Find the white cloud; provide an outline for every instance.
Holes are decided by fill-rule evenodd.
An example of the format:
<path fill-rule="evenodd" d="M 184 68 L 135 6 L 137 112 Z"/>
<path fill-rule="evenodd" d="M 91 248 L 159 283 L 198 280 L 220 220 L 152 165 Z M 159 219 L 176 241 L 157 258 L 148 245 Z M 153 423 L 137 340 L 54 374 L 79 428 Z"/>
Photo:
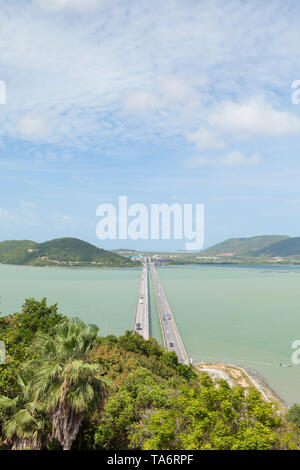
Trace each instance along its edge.
<path fill-rule="evenodd" d="M 58 213 L 54 213 L 52 216 L 54 223 L 59 226 L 66 227 L 71 227 L 75 225 L 75 222 L 72 216 L 62 214 Z"/>
<path fill-rule="evenodd" d="M 48 136 L 51 132 L 49 127 L 41 116 L 32 114 L 25 114 L 18 120 L 16 125 L 18 134 L 24 139 L 33 141 L 40 140 Z"/>
<path fill-rule="evenodd" d="M 40 219 L 38 215 L 35 210 L 36 206 L 35 203 L 29 201 L 21 200 L 20 203 L 21 214 L 21 218 L 24 220 L 24 224 L 27 225 L 37 225 L 40 223 Z"/>
<path fill-rule="evenodd" d="M 236 123 L 224 122 L 217 112 L 224 109 L 217 104 L 229 96 L 240 104 L 245 96 L 266 95 L 266 99 L 279 110 L 290 103 L 290 81 L 300 76 L 299 50 L 300 32 L 297 16 L 288 9 L 283 9 L 278 0 L 263 6 L 256 0 L 255 7 L 251 3 L 239 0 L 217 1 L 205 0 L 181 2 L 177 0 L 154 1 L 134 0 L 127 2 L 120 0 L 36 0 L 21 2 L 0 0 L 1 79 L 5 79 L 7 87 L 7 104 L 0 109 L 0 138 L 5 137 L 38 141 L 38 135 L 46 143 L 55 141 L 65 146 L 107 147 L 111 142 L 148 138 L 154 142 L 163 139 L 177 138 L 204 126 L 206 114 L 217 129 L 253 129 L 267 135 L 298 129 L 299 121 L 287 112 L 272 117 L 273 126 L 261 121 L 256 125 L 257 118 L 238 127 Z M 77 15 L 61 14 L 55 22 L 50 12 L 93 11 L 92 15 Z M 29 115 L 43 116 L 44 124 L 25 121 L 22 116 Z M 124 101 L 131 116 L 125 116 L 120 101 Z M 240 114 L 233 106 L 230 110 L 239 118 Z M 260 105 L 257 113 L 264 110 L 266 106 Z M 103 4 L 106 8 L 105 14 L 99 9 Z M 151 112 L 151 120 L 142 115 Z M 136 90 L 127 95 L 126 90 Z"/>
<path fill-rule="evenodd" d="M 269 104 L 259 98 L 254 98 L 245 103 L 237 103 L 230 101 L 221 103 L 215 107 L 215 109 L 208 113 L 206 120 L 212 127 L 220 129 L 222 131 L 258 134 L 268 136 L 276 136 L 300 133 L 300 118 L 286 111 L 279 111 L 275 109 Z"/>
<path fill-rule="evenodd" d="M 123 94 L 122 101 L 123 107 L 125 111 L 132 113 L 146 113 L 154 110 L 159 107 L 159 103 L 157 99 L 152 95 L 142 90 L 128 90 Z"/>
<path fill-rule="evenodd" d="M 121 95 L 121 99 L 124 110 L 131 113 L 142 114 L 153 112 L 153 110 L 158 110 L 167 112 L 171 115 L 172 112 L 176 113 L 178 119 L 178 109 L 180 109 L 180 113 L 186 118 L 186 113 L 200 106 L 201 96 L 194 88 L 184 80 L 171 75 L 157 76 L 152 83 L 152 91 L 150 92 L 143 89 L 129 89 L 124 91 Z M 203 79 L 199 78 L 199 83 L 203 83 Z"/>
<path fill-rule="evenodd" d="M 25 211 L 34 209 L 36 207 L 35 203 L 29 201 L 21 200 L 20 203 L 21 210 L 24 210 Z"/>
<path fill-rule="evenodd" d="M 163 98 L 171 102 L 186 102 L 190 100 L 193 95 L 193 91 L 189 85 L 183 80 L 171 75 L 166 76 L 162 76 L 158 78 L 158 82 L 159 90 L 161 93 Z"/>
<path fill-rule="evenodd" d="M 198 150 L 213 149 L 219 149 L 224 147 L 225 146 L 225 142 L 216 134 L 208 129 L 203 128 L 192 134 L 187 135 L 188 140 L 195 144 Z"/>
<path fill-rule="evenodd" d="M 16 219 L 16 217 L 8 211 L 2 208 L 0 208 L 0 218 L 2 226 L 2 228 L 5 227 L 10 227 L 15 223 Z"/>
<path fill-rule="evenodd" d="M 5 209 L 0 208 L 0 216 L 1 218 L 5 218 L 9 217 L 9 215 L 8 211 L 4 210 Z"/>
<path fill-rule="evenodd" d="M 89 11 L 96 10 L 106 2 L 106 0 L 36 0 L 33 2 L 42 8 L 51 11 Z"/>
<path fill-rule="evenodd" d="M 224 167 L 247 166 L 252 166 L 257 165 L 260 161 L 259 155 L 254 154 L 248 157 L 241 152 L 237 151 L 232 151 L 221 157 L 213 158 L 205 156 L 199 156 L 189 159 L 186 163 L 187 166 L 193 168 L 209 166 L 214 167 Z"/>

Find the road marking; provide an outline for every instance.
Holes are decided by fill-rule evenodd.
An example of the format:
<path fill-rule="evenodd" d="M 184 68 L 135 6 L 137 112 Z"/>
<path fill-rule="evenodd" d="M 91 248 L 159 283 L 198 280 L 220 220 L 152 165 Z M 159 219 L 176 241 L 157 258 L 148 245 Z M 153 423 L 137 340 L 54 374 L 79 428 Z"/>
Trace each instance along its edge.
<path fill-rule="evenodd" d="M 139 291 L 138 297 L 135 317 L 134 321 L 133 332 L 137 333 L 144 337 L 147 341 L 149 338 L 149 303 L 148 296 L 149 298 L 148 291 L 148 272 L 147 263 L 145 262 L 143 267 L 142 272 Z M 140 329 L 137 329 L 138 322 L 140 325 Z"/>
<path fill-rule="evenodd" d="M 182 340 L 175 321 L 174 316 L 172 313 L 165 294 L 159 279 L 158 275 L 154 266 L 149 258 L 150 265 L 150 269 L 153 282 L 154 289 L 158 310 L 161 326 L 165 348 L 169 351 L 171 350 L 176 352 L 178 357 L 179 361 L 184 364 L 189 364 L 189 360 Z M 168 326 L 172 327 L 172 332 L 166 328 L 164 321 L 168 321 Z M 174 345 L 172 348 L 169 343 L 173 343 Z M 164 318 L 164 314 L 169 316 L 166 318 Z"/>

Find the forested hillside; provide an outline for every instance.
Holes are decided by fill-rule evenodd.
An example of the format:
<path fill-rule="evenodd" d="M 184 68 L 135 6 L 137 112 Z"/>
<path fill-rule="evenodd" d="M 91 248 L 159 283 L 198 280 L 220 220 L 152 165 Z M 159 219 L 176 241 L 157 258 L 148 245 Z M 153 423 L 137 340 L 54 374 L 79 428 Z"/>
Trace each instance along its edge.
<path fill-rule="evenodd" d="M 27 264 L 30 258 L 29 251 L 35 249 L 38 244 L 34 241 L 22 240 L 9 240 L 0 242 L 0 262 L 6 264 Z"/>
<path fill-rule="evenodd" d="M 274 243 L 280 242 L 289 239 L 289 236 L 279 235 L 268 235 L 264 236 L 258 236 L 246 238 L 232 238 L 201 251 L 201 255 L 210 256 L 215 256 L 224 253 L 232 253 L 236 256 L 253 256 L 258 250 L 262 250 L 268 247 Z"/>
<path fill-rule="evenodd" d="M 276 405 L 264 402 L 254 388 L 247 395 L 242 387 L 230 388 L 223 379 L 216 384 L 205 374 L 198 375 L 192 367 L 179 364 L 175 353 L 167 353 L 153 338 L 146 342 L 140 335 L 133 335 L 129 332 L 118 338 L 114 336 L 100 337 L 96 326 L 89 326 L 78 320 L 70 320 L 59 314 L 56 305 L 47 306 L 45 299 L 40 302 L 30 298 L 25 303 L 21 313 L 0 318 L 0 338 L 5 342 L 7 350 L 7 363 L 0 366 L 0 449 L 152 449 L 156 450 L 175 449 L 299 449 L 300 439 L 299 428 L 290 424 L 276 412 Z"/>
<path fill-rule="evenodd" d="M 255 256 L 276 256 L 289 257 L 293 256 L 300 257 L 300 237 L 294 237 L 296 238 L 291 238 L 274 243 L 267 247 L 256 252 L 255 251 Z"/>
<path fill-rule="evenodd" d="M 129 259 L 112 252 L 101 249 L 89 243 L 79 239 L 67 237 L 48 241 L 40 244 L 32 241 L 19 241 L 13 240 L 0 242 L 0 263 L 8 264 L 27 265 L 66 265 L 84 265 L 88 264 L 100 266 L 135 266 L 135 264 Z"/>

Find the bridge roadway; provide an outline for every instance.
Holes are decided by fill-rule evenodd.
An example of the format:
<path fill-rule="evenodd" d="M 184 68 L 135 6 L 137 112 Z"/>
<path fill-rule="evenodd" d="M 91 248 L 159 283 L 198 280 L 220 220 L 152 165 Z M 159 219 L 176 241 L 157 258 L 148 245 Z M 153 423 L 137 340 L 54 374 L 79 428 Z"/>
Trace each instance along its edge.
<path fill-rule="evenodd" d="M 190 362 L 178 329 L 167 299 L 162 286 L 159 279 L 157 272 L 154 265 L 149 258 L 150 267 L 154 290 L 157 304 L 161 327 L 163 335 L 164 344 L 165 348 L 169 351 L 175 351 L 178 357 L 180 363 L 188 365 Z"/>
<path fill-rule="evenodd" d="M 138 298 L 135 317 L 133 331 L 143 336 L 145 340 L 149 340 L 149 305 L 148 282 L 148 271 L 146 259 L 143 265 Z"/>

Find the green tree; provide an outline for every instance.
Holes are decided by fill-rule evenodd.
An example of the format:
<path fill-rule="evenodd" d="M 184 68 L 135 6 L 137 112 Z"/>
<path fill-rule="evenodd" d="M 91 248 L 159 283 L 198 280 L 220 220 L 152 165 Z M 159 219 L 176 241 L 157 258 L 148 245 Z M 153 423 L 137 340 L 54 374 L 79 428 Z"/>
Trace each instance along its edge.
<path fill-rule="evenodd" d="M 294 424 L 298 427 L 300 428 L 300 404 L 295 404 L 293 405 L 292 405 L 288 412 L 287 417 L 290 422 Z"/>
<path fill-rule="evenodd" d="M 18 382 L 22 391 L 17 397 L 13 399 L 4 396 L 0 396 L 0 408 L 1 412 L 0 419 L 2 426 L 5 441 L 10 444 L 12 450 L 22 450 L 26 448 L 37 450 L 39 450 L 41 446 L 41 437 L 44 432 L 45 424 L 43 417 L 39 410 L 34 403 L 28 400 L 28 388 L 22 378 L 18 375 Z"/>
<path fill-rule="evenodd" d="M 105 413 L 95 435 L 95 443 L 97 448 L 114 449 L 127 449 L 130 442 L 134 440 L 132 433 L 136 422 L 139 422 L 142 417 L 147 416 L 152 409 L 162 408 L 166 406 L 169 401 L 167 391 L 164 383 L 158 377 L 154 377 L 151 373 L 144 368 L 138 367 L 135 371 L 128 376 L 115 395 L 112 395 L 107 401 L 105 409 Z M 136 439 L 134 447 L 140 448 L 140 445 Z"/>
<path fill-rule="evenodd" d="M 279 432 L 282 422 L 275 414 L 271 404 L 263 401 L 260 395 L 255 389 L 249 389 L 246 395 L 244 390 L 238 387 L 231 389 L 225 380 L 220 380 L 216 386 L 208 376 L 202 375 L 198 386 L 182 386 L 172 398 L 169 406 L 164 409 L 153 410 L 137 427 L 137 432 L 142 449 L 170 450 L 169 449 L 201 450 L 216 449 L 214 450 L 252 449 L 259 450 L 280 448 Z"/>
<path fill-rule="evenodd" d="M 29 362 L 26 368 L 27 373 L 31 376 L 31 392 L 34 402 L 43 404 L 46 413 L 50 415 L 54 431 L 54 436 L 66 451 L 71 449 L 73 442 L 77 435 L 86 411 L 91 413 L 95 410 L 101 408 L 105 394 L 105 387 L 109 382 L 102 374 L 102 369 L 100 365 L 87 363 L 87 357 L 96 341 L 98 328 L 92 325 L 88 326 L 79 320 L 65 321 L 56 327 L 54 336 L 41 333 L 37 333 L 37 338 L 32 349 L 37 353 L 38 359 Z"/>
<path fill-rule="evenodd" d="M 0 366 L 1 373 L 0 376 L 0 387 L 1 393 L 9 397 L 14 397 L 20 392 L 20 388 L 17 382 L 17 375 L 25 361 L 33 358 L 33 352 L 29 348 L 33 341 L 38 330 L 50 334 L 55 325 L 66 319 L 58 313 L 56 304 L 48 306 L 45 298 L 40 301 L 31 298 L 26 300 L 22 307 L 21 313 L 17 313 L 0 318 L 0 339 L 5 342 L 6 350 L 6 364 Z"/>

